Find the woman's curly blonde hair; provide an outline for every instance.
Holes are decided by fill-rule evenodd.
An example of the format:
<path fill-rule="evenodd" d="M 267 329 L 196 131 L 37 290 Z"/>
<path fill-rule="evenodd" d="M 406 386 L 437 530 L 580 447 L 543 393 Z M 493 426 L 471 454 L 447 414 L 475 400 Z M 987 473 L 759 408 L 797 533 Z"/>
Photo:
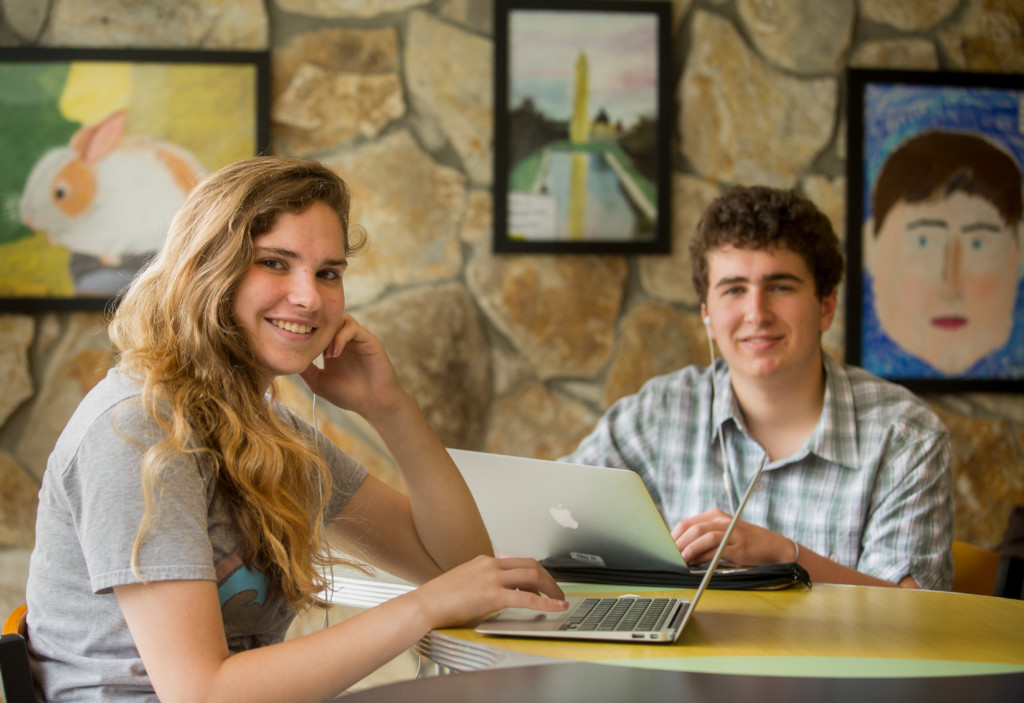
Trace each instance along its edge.
<path fill-rule="evenodd" d="M 216 490 L 241 533 L 243 563 L 262 572 L 293 606 L 324 605 L 318 595 L 326 586 L 325 567 L 341 561 L 331 555 L 324 538 L 323 511 L 331 492 L 331 474 L 310 438 L 274 410 L 266 395 L 266 376 L 259 370 L 253 350 L 232 309 L 237 286 L 253 262 L 254 238 L 271 230 L 281 212 L 300 213 L 319 201 L 336 211 L 346 236 L 346 253 L 354 253 L 363 243 L 361 228 L 353 240 L 349 222 L 350 192 L 344 181 L 330 169 L 313 161 L 264 156 L 246 159 L 221 168 L 195 187 L 173 220 L 163 248 L 126 290 L 107 329 L 124 371 L 143 382 L 143 408 L 160 424 L 165 437 L 145 451 L 141 471 L 146 510 L 133 548 L 132 567 L 137 573 L 137 555 L 151 524 L 154 493 L 161 474 L 182 453 L 195 455 L 215 466 Z"/>

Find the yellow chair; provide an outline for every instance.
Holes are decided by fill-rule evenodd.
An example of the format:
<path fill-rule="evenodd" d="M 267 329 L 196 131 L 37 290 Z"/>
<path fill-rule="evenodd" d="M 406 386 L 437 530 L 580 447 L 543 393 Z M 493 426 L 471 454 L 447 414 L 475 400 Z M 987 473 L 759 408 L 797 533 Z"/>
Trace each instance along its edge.
<path fill-rule="evenodd" d="M 25 638 L 27 637 L 27 603 L 23 603 L 13 610 L 8 616 L 3 626 L 2 634 L 17 634 Z"/>
<path fill-rule="evenodd" d="M 27 634 L 27 604 L 22 604 L 12 611 L 5 621 L 0 639 L 0 674 L 5 699 L 7 703 L 36 703 L 37 700 L 32 679 L 26 642 Z"/>
<path fill-rule="evenodd" d="M 952 591 L 962 593 L 978 594 L 991 596 L 996 594 L 996 585 L 1000 564 L 1001 557 L 999 553 L 978 547 L 964 541 L 954 540 L 952 546 L 954 566 L 954 575 Z"/>

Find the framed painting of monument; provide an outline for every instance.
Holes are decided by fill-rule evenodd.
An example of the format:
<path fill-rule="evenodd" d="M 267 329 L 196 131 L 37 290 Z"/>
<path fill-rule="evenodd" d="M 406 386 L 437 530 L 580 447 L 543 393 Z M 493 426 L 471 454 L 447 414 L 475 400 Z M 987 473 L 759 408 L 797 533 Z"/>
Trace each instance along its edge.
<path fill-rule="evenodd" d="M 671 126 L 670 61 L 670 3 L 656 2 L 497 0 L 495 7 L 494 192 L 494 251 L 499 253 L 660 254 L 670 250 L 670 130 Z"/>
<path fill-rule="evenodd" d="M 204 175 L 227 163 L 266 151 L 269 144 L 269 57 L 267 52 L 136 50 L 0 49 L 0 221 L 0 310 L 98 310 L 106 308 L 161 245 L 171 219 L 189 191 Z"/>
<path fill-rule="evenodd" d="M 917 391 L 1023 391 L 1024 387 L 1024 185 L 1024 75 L 850 69 L 847 73 L 848 113 L 847 284 L 846 360 Z"/>

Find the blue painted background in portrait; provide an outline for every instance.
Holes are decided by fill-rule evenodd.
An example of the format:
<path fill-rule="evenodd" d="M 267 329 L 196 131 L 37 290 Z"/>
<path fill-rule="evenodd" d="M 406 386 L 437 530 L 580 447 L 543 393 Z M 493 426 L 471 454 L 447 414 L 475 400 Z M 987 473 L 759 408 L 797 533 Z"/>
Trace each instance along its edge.
<path fill-rule="evenodd" d="M 934 380 L 950 378 L 919 358 L 909 354 L 884 333 L 875 312 L 872 277 L 865 271 L 863 277 L 862 357 L 861 366 L 872 373 L 886 378 Z M 1009 339 L 1004 347 L 981 359 L 956 378 L 979 379 L 1024 379 L 1024 280 L 1018 283 L 1014 313 L 1015 323 Z"/>
<path fill-rule="evenodd" d="M 1019 165 L 1024 164 L 1024 117 L 1021 112 L 1024 93 L 1018 90 L 986 87 L 966 87 L 877 83 L 866 86 L 864 91 L 863 198 L 862 207 L 865 221 L 873 215 L 871 195 L 877 175 L 889 154 L 900 144 L 916 134 L 933 129 L 976 133 L 987 137 L 1011 152 Z M 863 269 L 861 367 L 883 377 L 907 379 L 938 379 L 949 378 L 923 361 L 907 353 L 885 334 L 875 313 L 873 283 L 870 273 Z M 1014 326 L 1007 344 L 999 350 L 980 360 L 958 378 L 997 379 L 1024 379 L 1024 282 L 1019 281 L 1014 312 Z"/>

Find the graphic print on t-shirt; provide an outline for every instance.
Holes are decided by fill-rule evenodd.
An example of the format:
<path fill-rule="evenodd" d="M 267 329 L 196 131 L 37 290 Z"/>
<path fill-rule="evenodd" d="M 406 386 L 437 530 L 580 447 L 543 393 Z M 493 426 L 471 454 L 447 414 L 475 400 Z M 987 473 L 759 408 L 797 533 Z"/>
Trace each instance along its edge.
<path fill-rule="evenodd" d="M 266 575 L 243 564 L 239 552 L 235 551 L 216 564 L 218 592 L 229 649 L 234 652 L 272 644 L 282 639 L 295 613 L 280 593 L 273 594 Z"/>

